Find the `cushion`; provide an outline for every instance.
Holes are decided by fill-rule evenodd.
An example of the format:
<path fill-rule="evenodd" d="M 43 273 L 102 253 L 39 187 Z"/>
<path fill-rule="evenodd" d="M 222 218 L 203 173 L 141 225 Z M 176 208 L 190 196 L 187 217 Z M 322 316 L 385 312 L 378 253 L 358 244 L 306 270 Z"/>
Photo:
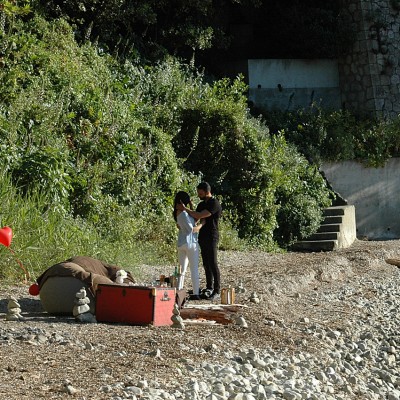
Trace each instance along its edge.
<path fill-rule="evenodd" d="M 50 314 L 61 315 L 72 315 L 76 294 L 83 286 L 86 290 L 87 296 L 90 300 L 90 310 L 93 314 L 95 311 L 95 301 L 93 296 L 88 289 L 88 286 L 79 279 L 72 277 L 49 277 L 43 285 L 40 291 L 40 299 L 44 310 Z"/>
<path fill-rule="evenodd" d="M 98 284 L 114 284 L 117 274 L 117 272 L 122 269 L 116 266 L 107 264 L 99 260 L 90 257 L 82 256 L 77 256 L 51 266 L 38 277 L 37 281 L 40 291 L 40 299 L 44 309 L 51 314 L 62 314 L 72 315 L 76 294 L 82 287 L 86 289 L 87 295 L 90 300 L 91 313 L 95 314 L 95 297 Z M 134 281 L 129 271 L 123 283 L 133 283 Z"/>

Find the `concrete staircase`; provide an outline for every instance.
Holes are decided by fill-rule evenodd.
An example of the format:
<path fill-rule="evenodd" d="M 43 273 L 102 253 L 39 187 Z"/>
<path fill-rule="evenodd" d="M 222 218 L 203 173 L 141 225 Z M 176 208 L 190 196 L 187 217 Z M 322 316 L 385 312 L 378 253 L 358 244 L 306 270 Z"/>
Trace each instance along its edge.
<path fill-rule="evenodd" d="M 345 205 L 326 208 L 324 211 L 324 219 L 318 231 L 305 240 L 297 242 L 292 245 L 292 250 L 297 251 L 332 251 L 336 249 L 350 247 L 356 238 L 356 232 L 355 209 L 354 205 Z"/>

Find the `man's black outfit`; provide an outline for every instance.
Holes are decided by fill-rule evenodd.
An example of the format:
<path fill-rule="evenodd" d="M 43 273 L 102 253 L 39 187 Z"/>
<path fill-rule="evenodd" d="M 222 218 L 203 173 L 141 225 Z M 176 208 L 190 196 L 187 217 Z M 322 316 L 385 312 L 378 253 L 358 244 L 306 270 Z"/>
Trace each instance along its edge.
<path fill-rule="evenodd" d="M 220 293 L 220 273 L 217 260 L 217 250 L 219 238 L 218 222 L 222 212 L 221 206 L 217 199 L 211 197 L 199 203 L 196 209 L 197 213 L 207 209 L 212 215 L 204 219 L 205 223 L 200 230 L 198 241 L 200 246 L 204 269 L 205 269 L 206 283 L 207 289 L 212 290 L 213 295 Z"/>

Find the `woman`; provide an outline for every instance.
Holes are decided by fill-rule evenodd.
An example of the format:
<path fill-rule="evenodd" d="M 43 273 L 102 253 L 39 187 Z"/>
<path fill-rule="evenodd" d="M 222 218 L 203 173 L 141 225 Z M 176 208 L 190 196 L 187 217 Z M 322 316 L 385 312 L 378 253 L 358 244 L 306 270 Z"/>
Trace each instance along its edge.
<path fill-rule="evenodd" d="M 178 252 L 178 260 L 181 267 L 181 274 L 178 283 L 178 289 L 182 289 L 184 285 L 184 280 L 188 264 L 189 264 L 191 272 L 191 276 L 193 291 L 193 295 L 189 298 L 192 300 L 199 300 L 199 273 L 198 269 L 199 259 L 199 250 L 197 238 L 201 225 L 196 226 L 196 221 L 185 211 L 178 210 L 176 206 L 183 204 L 193 209 L 189 194 L 183 191 L 179 191 L 175 196 L 174 205 L 174 210 L 173 215 L 179 229 L 177 244 Z"/>

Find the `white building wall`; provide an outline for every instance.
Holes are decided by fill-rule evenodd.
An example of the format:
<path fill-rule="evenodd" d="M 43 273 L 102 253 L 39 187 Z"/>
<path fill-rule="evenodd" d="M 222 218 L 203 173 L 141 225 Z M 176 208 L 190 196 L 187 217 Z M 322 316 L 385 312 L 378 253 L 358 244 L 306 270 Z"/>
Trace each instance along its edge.
<path fill-rule="evenodd" d="M 249 59 L 248 64 L 249 94 L 249 100 L 257 107 L 264 110 L 294 110 L 308 107 L 314 103 L 323 107 L 336 109 L 340 108 L 341 102 L 339 84 L 339 73 L 337 60 L 332 60 L 316 59 L 312 60 L 294 59 Z"/>
<path fill-rule="evenodd" d="M 293 59 L 248 59 L 249 83 L 249 88 L 258 88 L 259 84 L 263 88 L 270 88 L 277 89 L 279 83 L 284 88 L 334 88 L 339 87 L 339 77 L 337 60 L 331 60 L 319 59 L 315 60 Z"/>

